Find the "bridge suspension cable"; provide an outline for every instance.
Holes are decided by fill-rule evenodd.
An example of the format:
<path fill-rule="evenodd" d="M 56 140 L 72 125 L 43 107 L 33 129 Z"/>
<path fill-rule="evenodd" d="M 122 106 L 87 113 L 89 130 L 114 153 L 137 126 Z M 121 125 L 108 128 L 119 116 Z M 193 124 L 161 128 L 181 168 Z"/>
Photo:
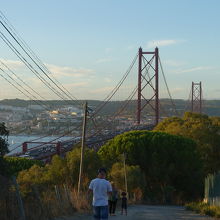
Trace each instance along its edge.
<path fill-rule="evenodd" d="M 135 63 L 137 59 L 138 55 L 138 53 L 134 58 L 131 64 L 128 69 L 125 73 L 122 78 L 119 82 L 114 88 L 106 97 L 104 100 L 104 103 L 102 103 L 90 114 L 90 118 L 88 118 L 88 121 L 92 120 L 94 124 L 95 117 L 102 109 L 111 99 L 118 90 L 125 80 L 129 74 Z M 66 132 L 62 135 L 58 137 L 57 137 L 49 142 L 47 143 L 51 143 L 55 141 L 56 141 L 69 134 L 73 131 L 77 129 L 76 128 L 74 129 Z M 36 147 L 36 148 L 40 147 L 46 144 L 42 144 L 37 146 Z M 80 124 L 79 128 L 81 126 Z M 92 135 L 94 135 L 93 133 Z"/>
<path fill-rule="evenodd" d="M 94 111 L 94 113 L 92 115 L 93 118 L 98 112 L 100 112 L 103 107 L 108 103 L 118 90 L 125 80 L 129 74 L 133 67 L 137 59 L 138 55 L 137 53 L 133 60 L 127 71 L 125 73 L 119 82 L 114 88 L 106 97 L 103 102 L 104 103 L 102 103 L 98 106 L 97 107 Z"/>
<path fill-rule="evenodd" d="M 159 58 L 159 64 L 162 74 L 165 84 L 169 97 L 172 105 L 175 111 L 176 115 L 180 115 L 179 114 L 177 111 L 176 106 L 171 95 L 167 82 L 164 72 L 160 57 Z"/>

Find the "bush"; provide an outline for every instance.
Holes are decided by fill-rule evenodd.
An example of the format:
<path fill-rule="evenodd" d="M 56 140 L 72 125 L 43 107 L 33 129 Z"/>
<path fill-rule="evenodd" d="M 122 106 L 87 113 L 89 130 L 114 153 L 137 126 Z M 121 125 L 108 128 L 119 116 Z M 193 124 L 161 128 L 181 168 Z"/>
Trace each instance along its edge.
<path fill-rule="evenodd" d="M 214 206 L 209 205 L 208 203 L 200 202 L 191 202 L 193 203 L 189 203 L 185 205 L 185 208 L 188 210 L 194 211 L 198 213 L 210 216 L 219 218 L 220 216 L 220 207 Z"/>
<path fill-rule="evenodd" d="M 43 163 L 41 161 L 37 160 L 31 160 L 26 158 L 14 157 L 4 157 L 3 160 L 4 160 L 4 164 L 6 168 L 6 172 L 8 176 L 17 175 L 20 171 L 29 169 L 30 168 L 34 165 L 43 166 Z"/>

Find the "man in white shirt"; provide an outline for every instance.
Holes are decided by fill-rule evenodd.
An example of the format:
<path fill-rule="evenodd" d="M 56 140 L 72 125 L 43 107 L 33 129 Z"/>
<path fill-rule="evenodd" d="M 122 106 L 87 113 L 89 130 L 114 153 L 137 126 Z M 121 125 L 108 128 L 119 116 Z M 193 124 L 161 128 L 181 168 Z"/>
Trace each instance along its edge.
<path fill-rule="evenodd" d="M 93 204 L 92 202 L 93 208 L 94 218 L 100 220 L 104 219 L 108 219 L 108 195 L 112 193 L 112 188 L 110 182 L 105 179 L 106 177 L 106 171 L 104 168 L 100 168 L 98 171 L 98 176 L 90 182 L 89 188 L 89 192 L 93 192 Z"/>

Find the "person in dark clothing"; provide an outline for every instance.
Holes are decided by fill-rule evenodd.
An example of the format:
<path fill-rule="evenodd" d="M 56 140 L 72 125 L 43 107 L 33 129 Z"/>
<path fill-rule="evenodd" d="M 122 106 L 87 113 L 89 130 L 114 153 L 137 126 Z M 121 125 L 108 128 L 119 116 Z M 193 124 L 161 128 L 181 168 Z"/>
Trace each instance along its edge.
<path fill-rule="evenodd" d="M 127 196 L 126 192 L 122 192 L 121 195 L 122 196 L 121 201 L 122 199 L 121 206 L 122 209 L 121 210 L 121 215 L 123 215 L 124 210 L 125 212 L 126 217 L 127 215 L 127 199 L 126 194 Z"/>
<path fill-rule="evenodd" d="M 115 212 L 118 198 L 118 192 L 116 188 L 115 187 L 113 182 L 111 182 L 112 188 L 112 193 L 110 197 L 109 195 L 109 212 L 110 216 L 115 216 Z"/>

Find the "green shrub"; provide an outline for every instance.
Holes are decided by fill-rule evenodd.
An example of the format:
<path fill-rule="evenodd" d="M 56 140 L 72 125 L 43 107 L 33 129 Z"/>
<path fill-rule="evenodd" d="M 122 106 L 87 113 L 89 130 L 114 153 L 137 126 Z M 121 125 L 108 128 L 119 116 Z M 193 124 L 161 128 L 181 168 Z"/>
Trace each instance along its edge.
<path fill-rule="evenodd" d="M 200 202 L 191 202 L 193 203 L 189 203 L 185 205 L 186 210 L 189 210 L 194 211 L 198 213 L 204 214 L 210 216 L 219 218 L 220 216 L 220 207 L 214 206 L 209 205 L 208 203 Z"/>
<path fill-rule="evenodd" d="M 43 166 L 43 163 L 41 161 L 35 160 L 31 160 L 26 158 L 14 157 L 4 157 L 5 165 L 7 170 L 7 174 L 8 176 L 17 175 L 20 171 L 29 169 L 31 167 L 36 164 L 36 165 Z"/>

